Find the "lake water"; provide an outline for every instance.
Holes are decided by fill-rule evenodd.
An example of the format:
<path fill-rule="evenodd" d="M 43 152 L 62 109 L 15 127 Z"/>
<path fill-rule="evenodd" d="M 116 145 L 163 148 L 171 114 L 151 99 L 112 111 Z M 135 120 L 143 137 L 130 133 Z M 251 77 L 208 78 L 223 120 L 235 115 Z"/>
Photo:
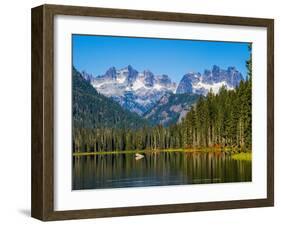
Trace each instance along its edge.
<path fill-rule="evenodd" d="M 193 184 L 217 183 L 236 182 L 247 182 L 252 180 L 252 165 L 251 161 L 232 160 L 231 155 L 223 152 L 215 152 L 203 153 L 197 152 L 193 153 L 175 152 L 159 152 L 157 153 L 146 153 L 144 157 L 137 160 L 134 154 L 113 154 L 86 156 L 73 157 L 72 190 L 83 189 L 114 188 L 153 186 Z"/>

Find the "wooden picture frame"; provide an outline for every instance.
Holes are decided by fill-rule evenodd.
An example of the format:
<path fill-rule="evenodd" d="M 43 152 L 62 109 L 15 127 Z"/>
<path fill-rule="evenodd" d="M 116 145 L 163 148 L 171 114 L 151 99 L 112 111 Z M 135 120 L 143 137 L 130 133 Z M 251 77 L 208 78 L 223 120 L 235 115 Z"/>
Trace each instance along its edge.
<path fill-rule="evenodd" d="M 32 117 L 32 191 L 31 213 L 32 217 L 45 221 L 105 217 L 168 213 L 228 209 L 257 207 L 274 206 L 274 19 L 269 19 L 205 15 L 131 10 L 117 9 L 51 5 L 43 5 L 32 9 Z M 88 209 L 81 209 L 65 211 L 54 211 L 54 141 L 53 137 L 54 131 L 54 21 L 54 15 L 63 15 L 95 17 L 121 18 L 132 19 L 197 23 L 225 25 L 233 25 L 263 27 L 267 29 L 267 198 L 263 199 L 255 199 L 232 201 L 225 201 L 193 203 L 184 203 L 164 205 L 143 206 L 114 208 Z"/>

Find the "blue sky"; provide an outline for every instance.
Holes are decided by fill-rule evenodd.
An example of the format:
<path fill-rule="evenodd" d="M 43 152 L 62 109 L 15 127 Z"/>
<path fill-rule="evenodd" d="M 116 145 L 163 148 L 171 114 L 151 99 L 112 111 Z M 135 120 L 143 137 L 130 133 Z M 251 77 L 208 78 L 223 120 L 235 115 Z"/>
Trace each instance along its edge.
<path fill-rule="evenodd" d="M 130 64 L 139 71 L 148 69 L 157 75 L 163 74 L 167 74 L 173 81 L 178 82 L 185 73 L 192 71 L 201 73 L 206 69 L 211 69 L 214 64 L 219 66 L 224 69 L 230 66 L 234 66 L 242 73 L 245 79 L 246 73 L 245 61 L 249 58 L 248 43 L 223 42 L 167 39 L 141 38 L 118 37 L 110 36 L 78 35 L 74 34 L 72 37 L 73 65 L 80 71 L 84 70 L 97 76 L 103 74 L 109 67 L 114 66 L 118 69 L 125 67 Z"/>

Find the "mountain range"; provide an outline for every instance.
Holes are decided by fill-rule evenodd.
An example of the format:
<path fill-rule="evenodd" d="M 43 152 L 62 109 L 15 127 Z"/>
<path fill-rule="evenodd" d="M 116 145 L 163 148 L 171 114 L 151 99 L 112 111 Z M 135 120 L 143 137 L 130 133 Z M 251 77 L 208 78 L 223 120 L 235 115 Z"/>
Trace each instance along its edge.
<path fill-rule="evenodd" d="M 136 118 L 136 115 L 140 116 L 139 118 L 148 122 L 152 125 L 161 124 L 165 126 L 179 122 L 186 114 L 192 105 L 194 105 L 200 96 L 206 96 L 211 89 L 213 93 L 218 93 L 219 89 L 223 86 L 227 89 L 234 89 L 243 79 L 242 74 L 234 67 L 229 67 L 226 69 L 222 69 L 218 66 L 214 65 L 211 70 L 205 70 L 202 74 L 198 72 L 189 72 L 183 75 L 178 85 L 172 81 L 170 77 L 166 74 L 156 75 L 148 69 L 140 72 L 135 69 L 130 65 L 120 69 L 111 66 L 103 75 L 95 76 L 84 71 L 80 73 L 76 71 L 94 90 L 99 95 L 114 103 L 118 103 L 120 108 L 124 110 L 128 113 L 136 113 L 134 116 L 129 114 L 129 118 Z M 103 100 L 100 104 L 105 104 Z M 117 108 L 119 113 L 119 108 Z"/>
<path fill-rule="evenodd" d="M 226 69 L 222 69 L 218 66 L 214 65 L 211 70 L 205 70 L 202 74 L 198 72 L 189 72 L 184 74 L 178 85 L 172 81 L 170 77 L 166 74 L 156 75 L 148 69 L 140 72 L 135 69 L 131 65 L 117 70 L 115 67 L 110 67 L 103 75 L 95 76 L 84 71 L 81 74 L 98 92 L 112 99 L 120 104 L 123 108 L 142 116 L 152 115 L 151 111 L 155 111 L 155 107 L 161 98 L 164 98 L 166 94 L 170 95 L 173 100 L 178 94 L 186 94 L 182 96 L 188 96 L 187 94 L 197 94 L 206 96 L 208 92 L 212 89 L 213 93 L 217 93 L 222 86 L 224 86 L 228 89 L 233 89 L 238 85 L 243 78 L 242 74 L 234 67 L 229 67 Z M 181 106 L 181 109 L 187 109 L 194 102 L 188 102 L 189 106 Z"/>

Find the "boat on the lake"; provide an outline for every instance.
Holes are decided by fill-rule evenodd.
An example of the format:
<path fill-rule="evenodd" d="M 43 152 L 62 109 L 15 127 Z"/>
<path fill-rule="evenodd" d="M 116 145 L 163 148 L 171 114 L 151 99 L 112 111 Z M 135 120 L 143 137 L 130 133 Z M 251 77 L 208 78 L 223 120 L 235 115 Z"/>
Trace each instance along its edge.
<path fill-rule="evenodd" d="M 135 159 L 138 160 L 143 158 L 144 156 L 144 155 L 137 153 L 135 155 Z"/>

